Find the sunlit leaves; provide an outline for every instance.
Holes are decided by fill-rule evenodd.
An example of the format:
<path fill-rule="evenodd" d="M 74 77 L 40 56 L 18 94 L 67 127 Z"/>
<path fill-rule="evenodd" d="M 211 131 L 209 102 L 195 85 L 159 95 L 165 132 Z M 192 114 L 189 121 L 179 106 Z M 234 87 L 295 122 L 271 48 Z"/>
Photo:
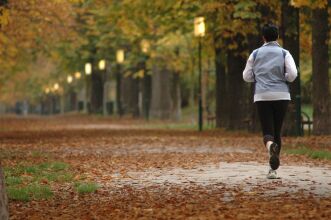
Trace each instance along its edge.
<path fill-rule="evenodd" d="M 74 21 L 72 15 L 71 3 L 67 1 L 29 0 L 24 1 L 12 0 L 7 3 L 6 9 L 2 11 L 0 18 L 2 30 L 0 34 L 0 66 L 1 70 L 0 75 L 1 100 L 5 100 L 7 95 L 4 91 L 10 92 L 14 89 L 16 94 L 21 93 L 29 96 L 32 93 L 23 89 L 31 86 L 18 86 L 11 87 L 10 84 L 22 84 L 27 83 L 32 79 L 46 79 L 43 77 L 30 78 L 30 76 L 36 74 L 40 74 L 41 70 L 36 70 L 32 74 L 30 68 L 35 61 L 36 57 L 41 55 L 45 57 L 54 58 L 54 56 L 49 56 L 58 43 L 64 40 L 76 39 L 75 32 L 71 30 L 74 26 Z M 43 72 L 44 76 L 50 75 L 53 70 Z M 34 87 L 38 90 L 38 83 L 31 83 Z M 23 80 L 25 78 L 30 80 Z M 9 98 L 8 100 L 13 100 Z"/>
<path fill-rule="evenodd" d="M 0 26 L 3 26 L 8 24 L 9 22 L 9 10 L 4 7 L 0 7 Z"/>
<path fill-rule="evenodd" d="M 247 0 L 249 1 L 240 1 L 234 6 L 235 11 L 233 15 L 234 18 L 249 19 L 254 19 L 259 17 L 260 15 L 261 14 L 256 11 L 255 12 L 256 4 L 257 6 L 256 2 L 251 1 Z"/>
<path fill-rule="evenodd" d="M 323 8 L 327 6 L 328 0 L 292 0 L 291 3 L 294 6 L 299 7 L 306 6 L 314 9 L 315 8 Z"/>

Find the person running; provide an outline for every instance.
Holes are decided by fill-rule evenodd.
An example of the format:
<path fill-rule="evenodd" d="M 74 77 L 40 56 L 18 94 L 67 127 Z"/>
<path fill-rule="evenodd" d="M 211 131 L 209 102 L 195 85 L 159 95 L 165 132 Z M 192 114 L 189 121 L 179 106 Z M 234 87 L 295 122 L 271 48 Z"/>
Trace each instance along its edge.
<path fill-rule="evenodd" d="M 279 36 L 277 26 L 273 24 L 267 24 L 262 27 L 262 32 L 264 43 L 261 47 L 253 51 L 250 55 L 247 61 L 246 66 L 243 72 L 243 79 L 247 82 L 253 82 L 255 87 L 254 92 L 254 103 L 256 104 L 263 135 L 263 141 L 269 153 L 269 162 L 270 168 L 266 178 L 273 179 L 278 178 L 276 171 L 280 164 L 279 158 L 281 147 L 281 131 L 284 118 L 287 110 L 288 104 L 291 99 L 288 83 L 294 81 L 297 76 L 297 69 L 293 58 L 289 51 L 282 48 L 277 41 Z"/>

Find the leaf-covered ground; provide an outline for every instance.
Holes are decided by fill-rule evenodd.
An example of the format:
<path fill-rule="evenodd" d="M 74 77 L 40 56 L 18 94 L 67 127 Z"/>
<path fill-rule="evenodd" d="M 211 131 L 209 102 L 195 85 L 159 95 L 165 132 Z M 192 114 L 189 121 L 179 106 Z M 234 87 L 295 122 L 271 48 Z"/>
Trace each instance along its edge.
<path fill-rule="evenodd" d="M 0 158 L 5 171 L 7 187 L 10 198 L 10 209 L 11 219 L 329 219 L 331 215 L 331 160 L 327 157 L 331 150 L 331 136 L 287 137 L 283 138 L 284 146 L 281 158 L 280 179 L 268 181 L 265 177 L 267 170 L 267 155 L 259 135 L 242 132 L 228 132 L 220 130 L 210 130 L 200 133 L 194 130 L 176 128 L 170 130 L 161 122 L 148 122 L 125 119 L 105 119 L 101 117 L 66 116 L 67 117 L 26 118 L 4 117 L 0 118 Z"/>

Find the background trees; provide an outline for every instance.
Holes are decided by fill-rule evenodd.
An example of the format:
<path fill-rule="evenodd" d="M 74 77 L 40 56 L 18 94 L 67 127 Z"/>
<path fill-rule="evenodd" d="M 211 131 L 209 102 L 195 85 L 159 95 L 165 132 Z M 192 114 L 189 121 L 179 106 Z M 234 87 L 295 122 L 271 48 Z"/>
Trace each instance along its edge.
<path fill-rule="evenodd" d="M 85 104 L 85 110 L 89 106 L 90 113 L 106 113 L 108 104 L 118 109 L 121 114 L 137 117 L 172 118 L 181 119 L 181 108 L 190 108 L 193 113 L 197 96 L 197 40 L 193 35 L 193 18 L 202 15 L 206 21 L 206 36 L 203 40 L 203 101 L 206 115 L 216 115 L 216 126 L 228 129 L 244 129 L 257 130 L 258 124 L 252 99 L 252 86 L 243 82 L 240 75 L 250 52 L 261 45 L 260 28 L 265 22 L 272 21 L 281 27 L 280 41 L 292 54 L 300 69 L 303 85 L 303 101 L 309 104 L 313 99 L 314 107 L 314 125 L 316 134 L 329 133 L 330 114 L 328 38 L 330 20 L 328 13 L 326 0 L 313 1 L 307 0 L 283 1 L 250 0 L 240 1 L 216 0 L 198 1 L 178 0 L 165 1 L 101 0 L 42 1 L 37 4 L 33 1 L 23 1 L 11 0 L 8 5 L 10 13 L 2 18 L 3 23 L 8 23 L 0 34 L 1 48 L 1 73 L 0 77 L 2 102 L 14 104 L 15 100 L 27 100 L 37 104 L 48 97 L 58 100 L 68 94 L 67 76 L 79 72 L 84 73 L 84 66 L 86 62 L 92 63 L 93 69 L 91 76 L 82 75 L 81 79 L 75 79 L 70 88 L 77 96 L 77 101 Z M 300 121 L 295 112 L 300 83 L 298 79 L 291 85 L 292 102 L 287 121 L 287 134 L 296 133 L 296 122 Z M 120 64 L 116 62 L 116 52 L 119 48 L 125 51 L 125 61 Z M 102 59 L 106 60 L 106 70 L 100 70 L 97 63 Z M 53 87 L 56 82 L 61 86 L 56 92 Z M 142 43 L 148 46 L 143 50 Z M 79 107 L 77 103 L 71 105 Z"/>

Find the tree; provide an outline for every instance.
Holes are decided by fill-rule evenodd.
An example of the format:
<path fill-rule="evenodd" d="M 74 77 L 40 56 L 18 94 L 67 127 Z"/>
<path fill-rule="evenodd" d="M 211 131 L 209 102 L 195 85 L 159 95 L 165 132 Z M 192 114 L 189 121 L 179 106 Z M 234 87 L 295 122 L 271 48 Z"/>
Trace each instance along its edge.
<path fill-rule="evenodd" d="M 4 177 L 1 164 L 1 160 L 0 162 L 0 220 L 4 220 L 9 219 L 8 206 L 8 201 L 6 193 Z"/>
<path fill-rule="evenodd" d="M 228 58 L 227 56 L 228 81 L 228 88 L 227 92 L 229 93 L 228 105 L 229 105 L 228 109 L 229 121 L 227 128 L 231 130 L 241 129 L 245 129 L 245 122 L 244 122 L 247 117 L 249 111 L 248 104 L 251 100 L 249 96 L 248 84 L 242 80 L 242 72 L 245 67 L 246 62 L 246 58 L 242 54 L 247 48 L 242 44 L 244 36 L 239 34 L 233 39 L 238 43 L 238 47 L 233 50 L 227 50 Z M 240 106 L 240 108 L 237 107 Z"/>
<path fill-rule="evenodd" d="M 329 77 L 329 64 L 328 41 L 329 28 L 328 17 L 328 6 L 329 3 L 319 5 L 313 9 L 312 14 L 312 51 L 313 73 L 313 133 L 318 135 L 325 134 L 331 134 L 331 103 Z"/>
<path fill-rule="evenodd" d="M 300 56 L 299 52 L 300 44 L 299 38 L 300 34 L 299 21 L 299 8 L 295 8 L 290 2 L 289 0 L 283 0 L 281 4 L 282 4 L 281 11 L 282 17 L 281 15 L 282 21 L 281 29 L 282 31 L 281 35 L 283 42 L 283 47 L 290 52 L 293 57 L 295 62 L 298 67 L 300 66 Z M 290 84 L 290 91 L 292 100 L 289 105 L 289 109 L 285 120 L 285 124 L 284 133 L 291 135 L 301 135 L 301 115 L 297 115 L 296 113 L 300 113 L 302 111 L 299 108 L 301 100 L 298 98 L 301 96 L 300 91 L 300 76 L 298 76 L 295 81 Z"/>
<path fill-rule="evenodd" d="M 8 206 L 8 202 L 5 188 L 5 184 L 4 177 L 2 169 L 1 160 L 0 161 L 0 218 L 1 220 L 5 220 L 9 219 Z M 7 1 L 5 0 L 1 0 L 0 3 L 0 20 L 3 21 L 4 19 L 4 14 L 6 9 L 5 6 L 7 3 Z M 0 29 L 2 32 L 2 26 L 5 24 L 1 24 L 4 22 L 0 22 Z"/>
<path fill-rule="evenodd" d="M 154 63 L 152 71 L 153 71 L 152 80 L 152 89 L 151 112 L 151 116 L 155 118 L 164 119 L 168 119 L 171 117 L 172 109 L 171 90 L 170 92 L 171 87 L 170 82 L 171 73 L 167 67 L 165 58 L 161 57 L 157 57 L 159 58 L 154 58 Z"/>
<path fill-rule="evenodd" d="M 226 9 L 226 3 L 211 1 L 204 4 L 203 7 L 207 15 L 207 24 L 210 29 L 208 32 L 210 33 L 212 40 L 212 46 L 214 50 L 215 56 L 215 68 L 216 76 L 215 91 L 216 108 L 215 112 L 216 120 L 216 127 L 227 127 L 229 117 L 226 102 L 227 97 L 228 93 L 226 87 L 227 83 L 226 82 L 227 78 L 226 71 L 226 50 L 224 45 L 224 41 L 223 32 L 225 27 L 218 22 L 219 21 L 224 20 L 223 16 Z"/>
<path fill-rule="evenodd" d="M 208 16 L 207 18 L 213 44 L 215 55 L 216 79 L 216 123 L 217 127 L 224 127 L 230 129 L 241 129 L 245 127 L 245 120 L 248 116 L 249 109 L 237 108 L 238 105 L 247 107 L 248 103 L 252 99 L 246 94 L 249 94 L 247 85 L 242 81 L 242 73 L 250 47 L 248 40 L 249 36 L 256 35 L 256 24 L 255 20 L 261 15 L 256 12 L 256 1 L 217 1 L 211 0 L 202 5 L 202 9 Z"/>

